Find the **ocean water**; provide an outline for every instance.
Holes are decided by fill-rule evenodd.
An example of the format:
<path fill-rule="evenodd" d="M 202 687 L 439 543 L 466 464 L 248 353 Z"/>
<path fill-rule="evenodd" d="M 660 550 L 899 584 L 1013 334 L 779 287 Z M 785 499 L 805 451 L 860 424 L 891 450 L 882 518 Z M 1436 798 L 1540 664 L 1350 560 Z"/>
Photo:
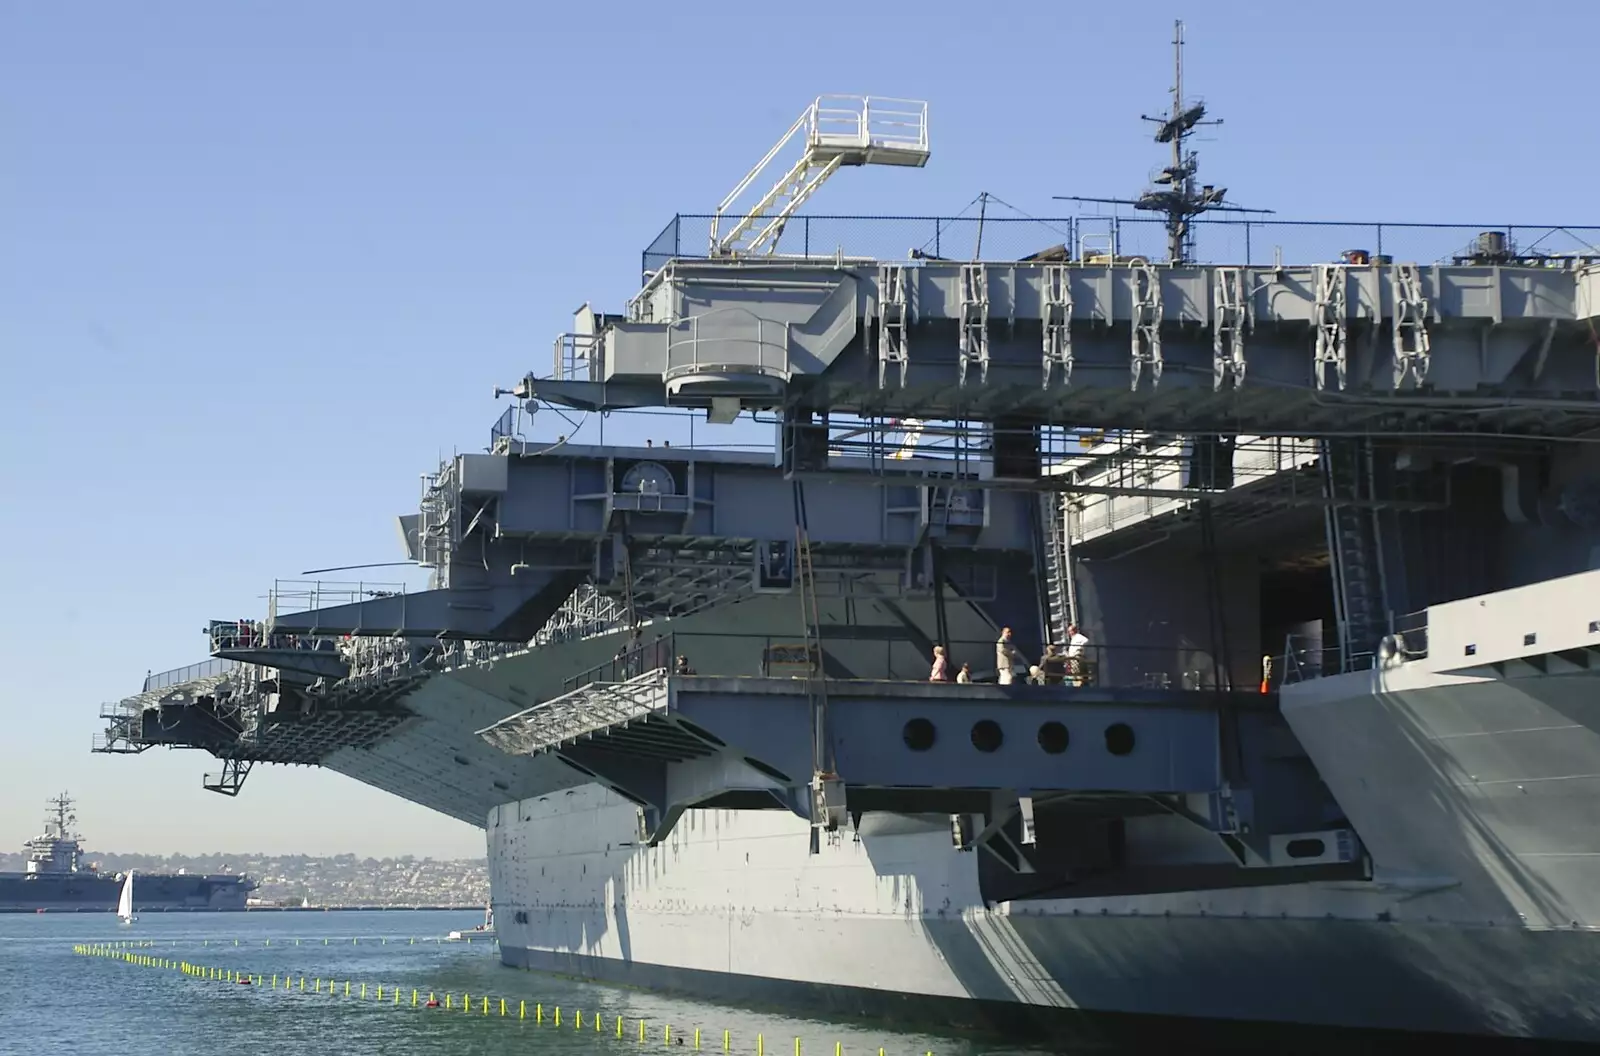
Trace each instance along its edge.
<path fill-rule="evenodd" d="M 254 1056 L 393 1054 L 612 1054 L 668 1046 L 692 1053 L 698 1028 L 700 1051 L 748 1056 L 877 1056 L 970 1056 L 1048 1052 L 972 1037 L 902 1032 L 711 1004 L 505 968 L 492 942 L 440 943 L 440 936 L 481 923 L 479 913 L 393 912 L 151 914 L 123 927 L 109 914 L 0 915 L 0 1054 L 213 1056 L 234 1051 Z M 73 950 L 119 943 L 125 953 L 263 977 L 259 985 L 242 985 Z M 431 993 L 451 1010 L 421 1007 Z"/>

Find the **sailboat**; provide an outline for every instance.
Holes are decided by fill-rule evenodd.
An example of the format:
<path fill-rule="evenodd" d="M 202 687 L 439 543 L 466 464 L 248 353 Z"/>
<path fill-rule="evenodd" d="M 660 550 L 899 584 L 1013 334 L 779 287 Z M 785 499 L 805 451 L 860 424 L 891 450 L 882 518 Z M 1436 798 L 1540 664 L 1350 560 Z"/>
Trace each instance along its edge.
<path fill-rule="evenodd" d="M 135 919 L 133 911 L 133 887 L 134 875 L 131 869 L 127 875 L 121 891 L 117 912 L 119 920 L 122 924 L 131 924 Z"/>

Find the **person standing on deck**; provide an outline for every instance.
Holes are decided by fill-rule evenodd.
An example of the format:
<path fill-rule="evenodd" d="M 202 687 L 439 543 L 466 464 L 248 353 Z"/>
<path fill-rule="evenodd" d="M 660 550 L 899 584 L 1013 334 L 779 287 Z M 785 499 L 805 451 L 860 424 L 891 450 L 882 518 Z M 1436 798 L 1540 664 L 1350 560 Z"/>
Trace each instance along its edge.
<path fill-rule="evenodd" d="M 948 660 L 945 647 L 941 645 L 936 645 L 933 650 L 934 656 L 929 681 L 934 682 L 949 682 Z"/>
<path fill-rule="evenodd" d="M 1070 684 L 1080 686 L 1085 685 L 1085 660 L 1084 655 L 1088 640 L 1075 622 L 1067 626 L 1066 669 Z"/>
<path fill-rule="evenodd" d="M 996 662 L 998 683 L 1002 685 L 1011 685 L 1016 667 L 1026 663 L 1020 652 L 1012 643 L 1012 628 L 1004 627 L 996 644 Z"/>

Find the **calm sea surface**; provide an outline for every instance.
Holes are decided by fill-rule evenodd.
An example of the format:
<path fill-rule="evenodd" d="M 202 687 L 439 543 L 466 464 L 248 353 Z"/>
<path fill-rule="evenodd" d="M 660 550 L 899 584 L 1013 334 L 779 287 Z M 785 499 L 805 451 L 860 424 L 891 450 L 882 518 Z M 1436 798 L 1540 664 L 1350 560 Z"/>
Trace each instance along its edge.
<path fill-rule="evenodd" d="M 673 1047 L 692 1052 L 698 1027 L 702 1052 L 721 1053 L 726 1030 L 731 1053 L 756 1054 L 758 1043 L 769 1056 L 794 1056 L 797 1037 L 802 1056 L 834 1056 L 836 1043 L 847 1056 L 923 1056 L 1044 1052 L 970 1039 L 914 1034 L 719 1006 L 504 968 L 492 943 L 436 943 L 438 937 L 482 922 L 479 913 L 397 912 L 269 913 L 151 914 L 124 928 L 109 914 L 0 915 L 0 1053 L 126 1056 L 146 1052 L 172 1056 L 420 1053 L 459 1054 L 606 1054 L 639 1051 L 639 1021 L 646 1022 L 647 1048 L 660 1049 L 670 1025 Z M 150 943 L 126 952 L 263 976 L 263 986 L 244 986 L 72 952 L 77 944 Z M 451 999 L 451 1012 L 410 1006 L 412 991 Z M 463 993 L 472 996 L 472 1011 L 459 1008 Z M 616 1038 L 617 1017 L 622 1016 L 624 1039 Z M 523 1001 L 528 1019 L 517 1019 Z M 317 979 L 325 992 L 311 992 Z"/>

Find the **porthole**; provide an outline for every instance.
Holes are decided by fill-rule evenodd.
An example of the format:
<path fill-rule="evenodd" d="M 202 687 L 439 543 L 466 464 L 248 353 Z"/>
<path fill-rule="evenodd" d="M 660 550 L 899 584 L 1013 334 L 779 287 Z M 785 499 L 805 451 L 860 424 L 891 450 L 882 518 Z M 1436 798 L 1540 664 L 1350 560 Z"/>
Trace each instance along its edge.
<path fill-rule="evenodd" d="M 1118 756 L 1125 756 L 1131 753 L 1135 746 L 1135 736 L 1131 727 L 1124 723 L 1115 723 L 1105 729 L 1105 742 L 1107 750 L 1112 754 Z"/>
<path fill-rule="evenodd" d="M 916 718 L 907 722 L 903 728 L 902 736 L 907 747 L 913 751 L 921 752 L 929 750 L 934 744 L 936 740 L 936 730 L 932 722 L 924 718 Z"/>
<path fill-rule="evenodd" d="M 1326 853 L 1326 847 L 1324 841 L 1319 838 L 1300 838 L 1288 842 L 1285 848 L 1287 855 L 1294 859 L 1303 859 L 1320 857 Z"/>
<path fill-rule="evenodd" d="M 1064 724 L 1054 721 L 1049 721 L 1042 724 L 1039 728 L 1037 736 L 1038 744 L 1043 751 L 1052 755 L 1065 753 L 1070 741 L 1069 732 Z"/>
<path fill-rule="evenodd" d="M 992 720 L 984 719 L 974 724 L 971 730 L 971 742 L 978 751 L 986 753 L 991 753 L 999 749 L 1003 741 L 1003 734 L 1000 726 Z"/>

